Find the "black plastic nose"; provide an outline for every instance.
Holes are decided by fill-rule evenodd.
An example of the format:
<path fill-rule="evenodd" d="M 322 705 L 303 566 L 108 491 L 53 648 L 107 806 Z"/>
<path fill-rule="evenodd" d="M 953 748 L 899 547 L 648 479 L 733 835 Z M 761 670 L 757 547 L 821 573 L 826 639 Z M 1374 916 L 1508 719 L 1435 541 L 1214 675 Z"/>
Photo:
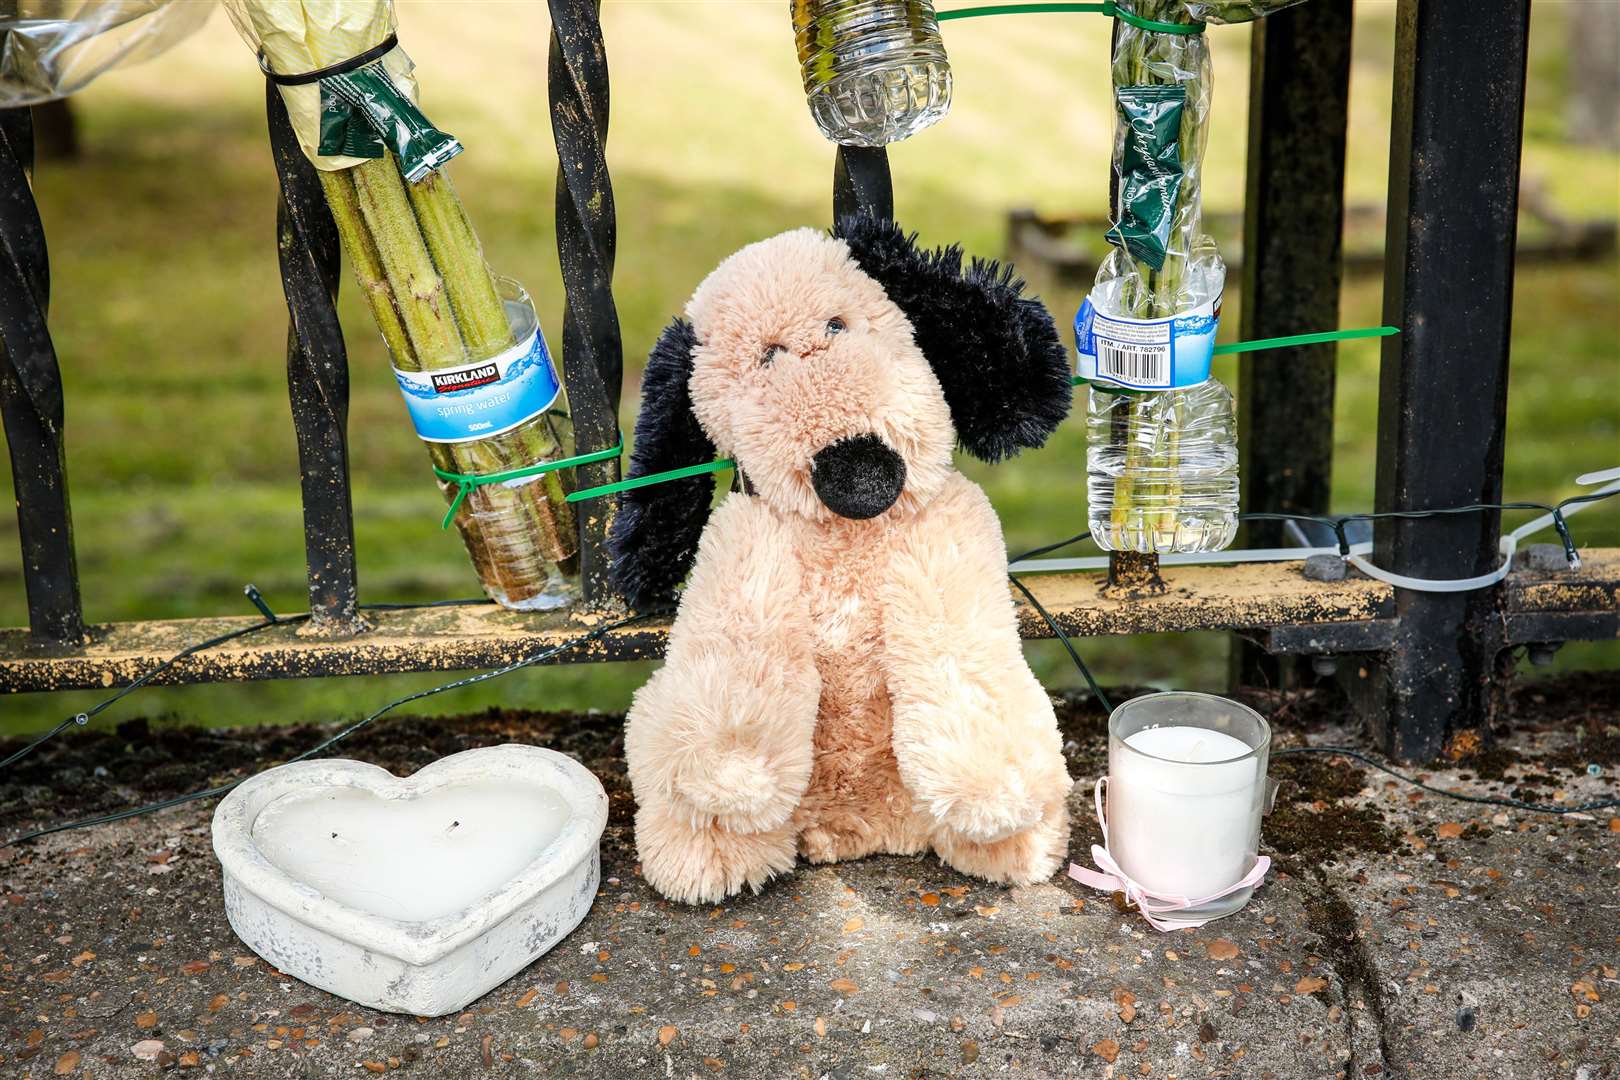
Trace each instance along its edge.
<path fill-rule="evenodd" d="M 894 504 L 903 489 L 906 471 L 903 459 L 876 434 L 863 434 L 838 441 L 817 452 L 812 459 L 811 480 L 818 497 L 833 512 L 847 518 L 859 520 L 870 519 L 882 513 Z"/>

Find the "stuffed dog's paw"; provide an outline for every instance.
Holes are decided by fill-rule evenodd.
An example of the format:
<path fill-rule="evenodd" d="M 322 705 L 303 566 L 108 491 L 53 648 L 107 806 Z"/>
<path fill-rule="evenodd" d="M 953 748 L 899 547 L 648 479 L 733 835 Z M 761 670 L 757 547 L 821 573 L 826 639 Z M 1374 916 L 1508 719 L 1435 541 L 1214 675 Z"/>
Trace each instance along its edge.
<path fill-rule="evenodd" d="M 794 836 L 785 830 L 748 834 L 732 832 L 715 825 L 694 828 L 687 819 L 667 806 L 643 806 L 636 813 L 636 836 L 642 876 L 660 893 L 676 901 L 690 904 L 718 902 L 747 888 L 757 893 L 771 877 L 792 869 L 797 855 Z"/>
<path fill-rule="evenodd" d="M 976 842 L 989 843 L 1003 839 L 1036 823 L 1040 819 L 1041 801 L 1022 775 L 1010 766 L 979 776 L 964 776 L 927 799 L 928 812 L 944 827 Z"/>
<path fill-rule="evenodd" d="M 809 781 L 813 764 L 811 740 L 817 701 L 815 674 L 773 662 L 763 649 L 757 654 L 735 656 L 706 650 L 690 659 L 681 667 L 666 666 L 638 693 L 626 728 L 626 753 L 632 784 L 639 801 L 663 801 L 697 830 L 712 824 L 738 833 L 762 833 L 786 824 Z"/>
<path fill-rule="evenodd" d="M 1061 866 L 1067 854 L 1069 834 L 1066 794 L 1045 805 L 1036 823 L 994 842 L 979 842 L 945 829 L 934 837 L 934 847 L 943 860 L 956 869 L 994 882 L 1012 885 L 1025 885 L 1049 879 Z"/>
<path fill-rule="evenodd" d="M 1052 802 L 1065 800 L 1072 785 L 1060 755 L 1028 751 L 992 753 L 972 744 L 958 744 L 956 752 L 942 753 L 943 746 L 935 742 L 900 756 L 902 772 L 922 807 L 944 828 L 976 843 L 994 843 L 1036 825 Z"/>
<path fill-rule="evenodd" d="M 798 792 L 784 786 L 780 770 L 773 767 L 762 754 L 745 750 L 737 750 L 715 756 L 700 777 L 688 772 L 675 782 L 675 794 L 690 807 L 722 828 L 739 833 L 767 832 L 785 825 L 797 804 Z"/>

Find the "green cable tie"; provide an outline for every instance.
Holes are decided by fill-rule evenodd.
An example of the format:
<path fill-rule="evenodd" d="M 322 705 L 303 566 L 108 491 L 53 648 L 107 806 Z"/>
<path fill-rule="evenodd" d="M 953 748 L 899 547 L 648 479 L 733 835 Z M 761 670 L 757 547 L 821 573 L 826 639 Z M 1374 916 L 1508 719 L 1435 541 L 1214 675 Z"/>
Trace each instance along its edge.
<path fill-rule="evenodd" d="M 622 432 L 618 443 L 610 448 L 519 469 L 487 474 L 459 474 L 442 470 L 435 466 L 432 471 L 440 479 L 456 483 L 459 489 L 441 524 L 441 529 L 448 529 L 461 505 L 474 489 L 487 484 L 498 483 L 539 475 L 565 468 L 595 463 L 619 457 L 623 450 Z M 575 501 L 575 497 L 571 495 L 566 497 L 569 502 Z"/>
<path fill-rule="evenodd" d="M 1135 27 L 1153 32 L 1190 35 L 1202 34 L 1206 27 L 1205 23 L 1196 21 L 1188 23 L 1160 21 L 1140 17 L 1127 9 L 1114 4 L 1110 0 L 1102 5 L 1104 14 L 1117 18 Z"/>
<path fill-rule="evenodd" d="M 1169 22 L 1144 18 L 1109 0 L 1102 3 L 1033 3 L 972 7 L 936 12 L 936 19 L 940 21 L 981 16 L 1005 14 L 1066 13 L 1094 13 L 1116 18 L 1138 28 L 1159 33 L 1182 34 L 1202 34 L 1207 24 L 1200 22 Z"/>
<path fill-rule="evenodd" d="M 574 492 L 566 496 L 566 502 L 571 503 L 587 500 L 651 485 L 735 468 L 735 460 L 724 458 L 709 462 L 631 478 Z"/>
<path fill-rule="evenodd" d="M 1213 355 L 1227 355 L 1329 342 L 1391 336 L 1399 334 L 1400 330 L 1396 327 L 1386 325 L 1291 335 L 1216 345 L 1213 350 Z M 1122 387 L 1110 387 L 1109 392 L 1130 394 L 1152 392 Z M 1076 374 L 1071 379 L 1071 385 L 1080 386 L 1088 381 Z"/>
<path fill-rule="evenodd" d="M 688 478 L 735 468 L 734 459 L 726 458 L 632 478 L 569 493 L 565 498 L 567 503 L 575 503 L 665 482 Z M 1220 354 L 1247 352 L 1332 341 L 1387 336 L 1399 333 L 1396 327 L 1378 326 L 1285 336 L 1216 346 L 1213 352 Z M 619 453 L 620 446 L 612 450 L 512 472 L 479 477 L 465 477 L 433 469 L 441 478 L 462 483 L 462 490 L 444 521 L 447 527 L 461 501 L 473 486 L 552 470 L 569 465 L 591 463 Z M 1071 385 L 1081 385 L 1085 380 L 1073 375 Z M 1138 393 L 1119 387 L 1119 393 Z"/>
<path fill-rule="evenodd" d="M 1392 326 L 1377 326 L 1342 330 L 1310 333 L 1216 345 L 1213 350 L 1215 355 L 1225 355 L 1328 342 L 1390 336 L 1399 334 L 1399 329 Z"/>
<path fill-rule="evenodd" d="M 1027 3 L 972 7 L 935 11 L 937 21 L 1003 14 L 1067 13 L 1104 13 L 1113 6 L 1109 3 Z"/>

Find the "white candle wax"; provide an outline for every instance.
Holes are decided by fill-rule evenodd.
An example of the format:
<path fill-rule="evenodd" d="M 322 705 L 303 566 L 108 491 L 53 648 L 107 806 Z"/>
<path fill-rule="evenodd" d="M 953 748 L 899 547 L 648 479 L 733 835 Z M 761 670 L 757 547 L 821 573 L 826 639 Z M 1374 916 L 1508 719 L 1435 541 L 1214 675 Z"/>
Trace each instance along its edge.
<path fill-rule="evenodd" d="M 489 780 L 433 790 L 412 798 L 385 798 L 358 788 L 334 788 L 285 795 L 266 806 L 255 818 L 251 830 L 254 843 L 267 860 L 293 878 L 339 902 L 384 917 L 411 923 L 458 912 L 502 885 L 533 861 L 562 830 L 569 812 L 560 795 L 534 786 Z"/>
<path fill-rule="evenodd" d="M 1251 869 L 1257 843 L 1259 798 L 1256 762 L 1247 743 L 1223 732 L 1193 726 L 1167 726 L 1142 729 L 1130 735 L 1112 756 L 1107 791 L 1110 849 L 1114 858 L 1129 876 L 1154 892 L 1184 896 L 1196 900 L 1230 887 Z"/>

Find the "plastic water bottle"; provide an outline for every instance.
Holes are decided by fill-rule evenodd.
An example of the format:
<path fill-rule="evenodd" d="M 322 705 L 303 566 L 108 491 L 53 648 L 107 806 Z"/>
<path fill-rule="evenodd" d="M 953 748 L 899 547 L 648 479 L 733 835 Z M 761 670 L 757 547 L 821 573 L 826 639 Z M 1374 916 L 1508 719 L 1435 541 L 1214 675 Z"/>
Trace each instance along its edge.
<path fill-rule="evenodd" d="M 1190 387 L 1150 393 L 1119 393 L 1093 383 L 1088 390 L 1088 519 L 1094 541 L 1103 549 L 1163 554 L 1222 550 L 1234 540 L 1238 524 L 1239 486 L 1234 404 L 1231 392 L 1216 379 Z"/>
<path fill-rule="evenodd" d="M 950 69 L 931 0 L 792 0 L 792 17 L 806 96 L 813 116 L 826 138 L 844 144 L 876 148 L 905 138 L 940 120 L 949 110 L 952 86 Z"/>
<path fill-rule="evenodd" d="M 575 455 L 575 442 L 566 393 L 545 343 L 531 298 L 515 280 L 496 278 L 514 345 L 469 364 L 464 359 L 413 373 L 395 372 L 412 417 L 437 469 L 452 474 L 486 475 L 510 472 Z M 575 482 L 571 470 L 559 470 L 477 485 L 463 496 L 460 484 L 440 478 L 438 484 L 447 502 L 456 507 L 454 519 L 486 595 L 505 608 L 522 611 L 543 611 L 565 606 L 577 598 L 579 565 L 575 515 L 565 498 Z M 446 377 L 467 379 L 466 389 L 446 389 Z M 500 428 L 486 436 L 479 428 Z"/>

